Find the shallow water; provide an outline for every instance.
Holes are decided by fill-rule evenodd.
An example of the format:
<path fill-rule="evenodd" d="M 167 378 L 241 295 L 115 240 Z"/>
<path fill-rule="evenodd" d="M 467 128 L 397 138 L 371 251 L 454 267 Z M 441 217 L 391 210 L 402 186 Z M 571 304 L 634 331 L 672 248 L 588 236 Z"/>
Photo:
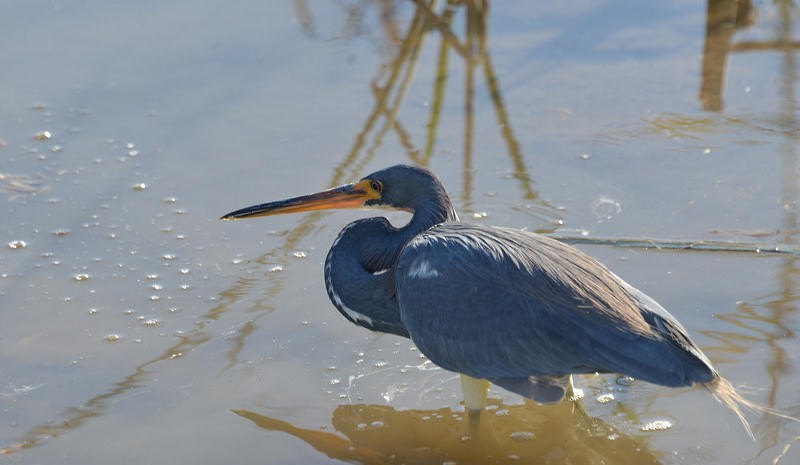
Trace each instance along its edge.
<path fill-rule="evenodd" d="M 701 389 L 673 390 L 609 376 L 578 376 L 583 407 L 530 405 L 496 387 L 477 431 L 463 413 L 457 376 L 432 366 L 406 339 L 373 334 L 344 321 L 328 301 L 322 281 L 322 262 L 339 229 L 365 212 L 296 215 L 229 223 L 217 217 L 239 207 L 341 184 L 400 161 L 427 164 L 441 177 L 463 219 L 588 239 L 631 238 L 657 247 L 613 247 L 603 243 L 577 245 L 674 312 L 721 371 L 756 402 L 799 415 L 797 253 L 769 254 L 776 245 L 796 253 L 798 223 L 796 56 L 784 42 L 793 38 L 797 14 L 782 3 L 756 4 L 757 14 L 735 24 L 725 2 L 646 5 L 637 2 L 493 3 L 488 11 L 474 6 L 430 7 L 440 21 L 412 3 L 293 2 L 210 6 L 191 2 L 108 4 L 19 3 L 5 7 L 0 26 L 8 40 L 0 55 L 0 195 L 4 209 L 0 238 L 0 460 L 21 463 L 328 463 L 342 461 L 362 463 L 798 463 L 800 426 L 777 418 L 750 415 L 757 441 L 750 441 L 736 419 Z M 672 249 L 669 242 L 732 241 L 753 251 L 742 253 Z"/>

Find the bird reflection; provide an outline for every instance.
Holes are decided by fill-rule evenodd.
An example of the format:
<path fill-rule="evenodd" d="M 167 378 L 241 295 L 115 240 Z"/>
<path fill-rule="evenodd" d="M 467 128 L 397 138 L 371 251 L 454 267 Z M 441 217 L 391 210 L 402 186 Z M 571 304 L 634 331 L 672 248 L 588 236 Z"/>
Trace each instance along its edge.
<path fill-rule="evenodd" d="M 461 464 L 526 463 L 630 464 L 643 465 L 660 463 L 657 452 L 651 451 L 645 438 L 626 436 L 602 420 L 591 417 L 574 401 L 545 406 L 519 405 L 507 406 L 492 398 L 479 423 L 471 424 L 467 413 L 446 408 L 435 410 L 397 410 L 387 405 L 339 405 L 332 414 L 332 424 L 339 434 L 323 430 L 302 428 L 285 421 L 247 410 L 233 410 L 236 414 L 249 420 L 264 430 L 284 432 L 304 441 L 313 448 L 333 459 L 364 464 L 438 464 L 453 462 Z"/>

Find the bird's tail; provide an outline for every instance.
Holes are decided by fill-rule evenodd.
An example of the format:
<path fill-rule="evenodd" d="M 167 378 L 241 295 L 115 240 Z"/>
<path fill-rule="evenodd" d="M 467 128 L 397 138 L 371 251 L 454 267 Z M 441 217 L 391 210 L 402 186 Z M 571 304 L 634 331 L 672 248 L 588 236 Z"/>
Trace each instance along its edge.
<path fill-rule="evenodd" d="M 729 408 L 737 415 L 751 439 L 755 439 L 749 424 L 743 412 L 764 413 L 776 416 L 793 421 L 800 421 L 800 419 L 787 415 L 771 408 L 760 405 L 752 401 L 747 399 L 737 392 L 731 383 L 726 379 L 720 376 L 718 376 L 708 383 L 703 383 L 703 386 L 710 391 L 717 401 Z"/>

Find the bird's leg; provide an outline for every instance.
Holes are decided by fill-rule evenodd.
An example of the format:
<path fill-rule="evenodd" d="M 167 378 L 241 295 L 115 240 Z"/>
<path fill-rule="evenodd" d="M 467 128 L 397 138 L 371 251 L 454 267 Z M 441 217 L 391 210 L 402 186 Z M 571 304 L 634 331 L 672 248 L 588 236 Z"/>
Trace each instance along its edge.
<path fill-rule="evenodd" d="M 573 377 L 571 373 L 568 376 L 568 382 L 566 394 L 566 398 L 573 401 L 578 399 L 577 398 L 574 389 Z"/>
<path fill-rule="evenodd" d="M 480 416 L 487 403 L 487 395 L 490 384 L 489 380 L 474 378 L 464 374 L 460 374 L 460 378 L 469 427 L 469 436 L 477 438 L 480 424 Z"/>
<path fill-rule="evenodd" d="M 486 405 L 488 391 L 490 384 L 489 380 L 474 378 L 464 374 L 460 374 L 461 386 L 464 399 L 464 404 L 467 410 L 472 411 L 479 411 L 484 409 Z"/>
<path fill-rule="evenodd" d="M 566 395 L 566 399 L 573 404 L 572 405 L 573 412 L 577 411 L 587 417 L 589 416 L 582 404 L 583 393 L 579 394 L 576 393 L 573 382 L 573 376 L 571 373 L 568 377 L 568 381 Z"/>

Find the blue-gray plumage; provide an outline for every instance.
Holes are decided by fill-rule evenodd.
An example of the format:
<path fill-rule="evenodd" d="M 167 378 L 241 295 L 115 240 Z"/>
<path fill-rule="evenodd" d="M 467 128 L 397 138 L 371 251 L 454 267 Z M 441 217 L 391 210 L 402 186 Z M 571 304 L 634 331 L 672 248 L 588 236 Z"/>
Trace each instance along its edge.
<path fill-rule="evenodd" d="M 676 387 L 709 382 L 717 375 L 709 361 L 689 338 L 679 322 L 651 299 L 627 285 L 602 265 L 585 254 L 575 254 L 573 248 L 550 238 L 517 230 L 459 223 L 447 223 L 432 228 L 416 236 L 402 251 L 397 266 L 397 288 L 400 316 L 416 345 L 435 363 L 446 369 L 485 379 L 520 394 L 543 400 L 527 394 L 535 381 L 529 377 L 553 376 L 560 377 L 573 373 L 614 372 L 662 385 Z"/>
<path fill-rule="evenodd" d="M 482 379 L 545 404 L 562 400 L 572 373 L 613 372 L 669 387 L 703 385 L 737 414 L 750 432 L 739 406 L 769 411 L 741 397 L 726 379 L 721 377 L 678 320 L 648 296 L 626 283 L 597 261 L 573 247 L 541 235 L 518 230 L 459 222 L 445 189 L 428 169 L 400 164 L 374 173 L 357 182 L 315 194 L 248 207 L 225 215 L 224 220 L 332 208 L 388 207 L 414 213 L 408 225 L 396 229 L 385 217 L 357 220 L 343 229 L 332 246 L 325 263 L 325 285 L 332 303 L 349 321 L 369 329 L 411 338 L 425 356 L 442 368 L 461 373 L 464 392 L 475 390 L 485 400 L 485 387 L 473 383 Z"/>

